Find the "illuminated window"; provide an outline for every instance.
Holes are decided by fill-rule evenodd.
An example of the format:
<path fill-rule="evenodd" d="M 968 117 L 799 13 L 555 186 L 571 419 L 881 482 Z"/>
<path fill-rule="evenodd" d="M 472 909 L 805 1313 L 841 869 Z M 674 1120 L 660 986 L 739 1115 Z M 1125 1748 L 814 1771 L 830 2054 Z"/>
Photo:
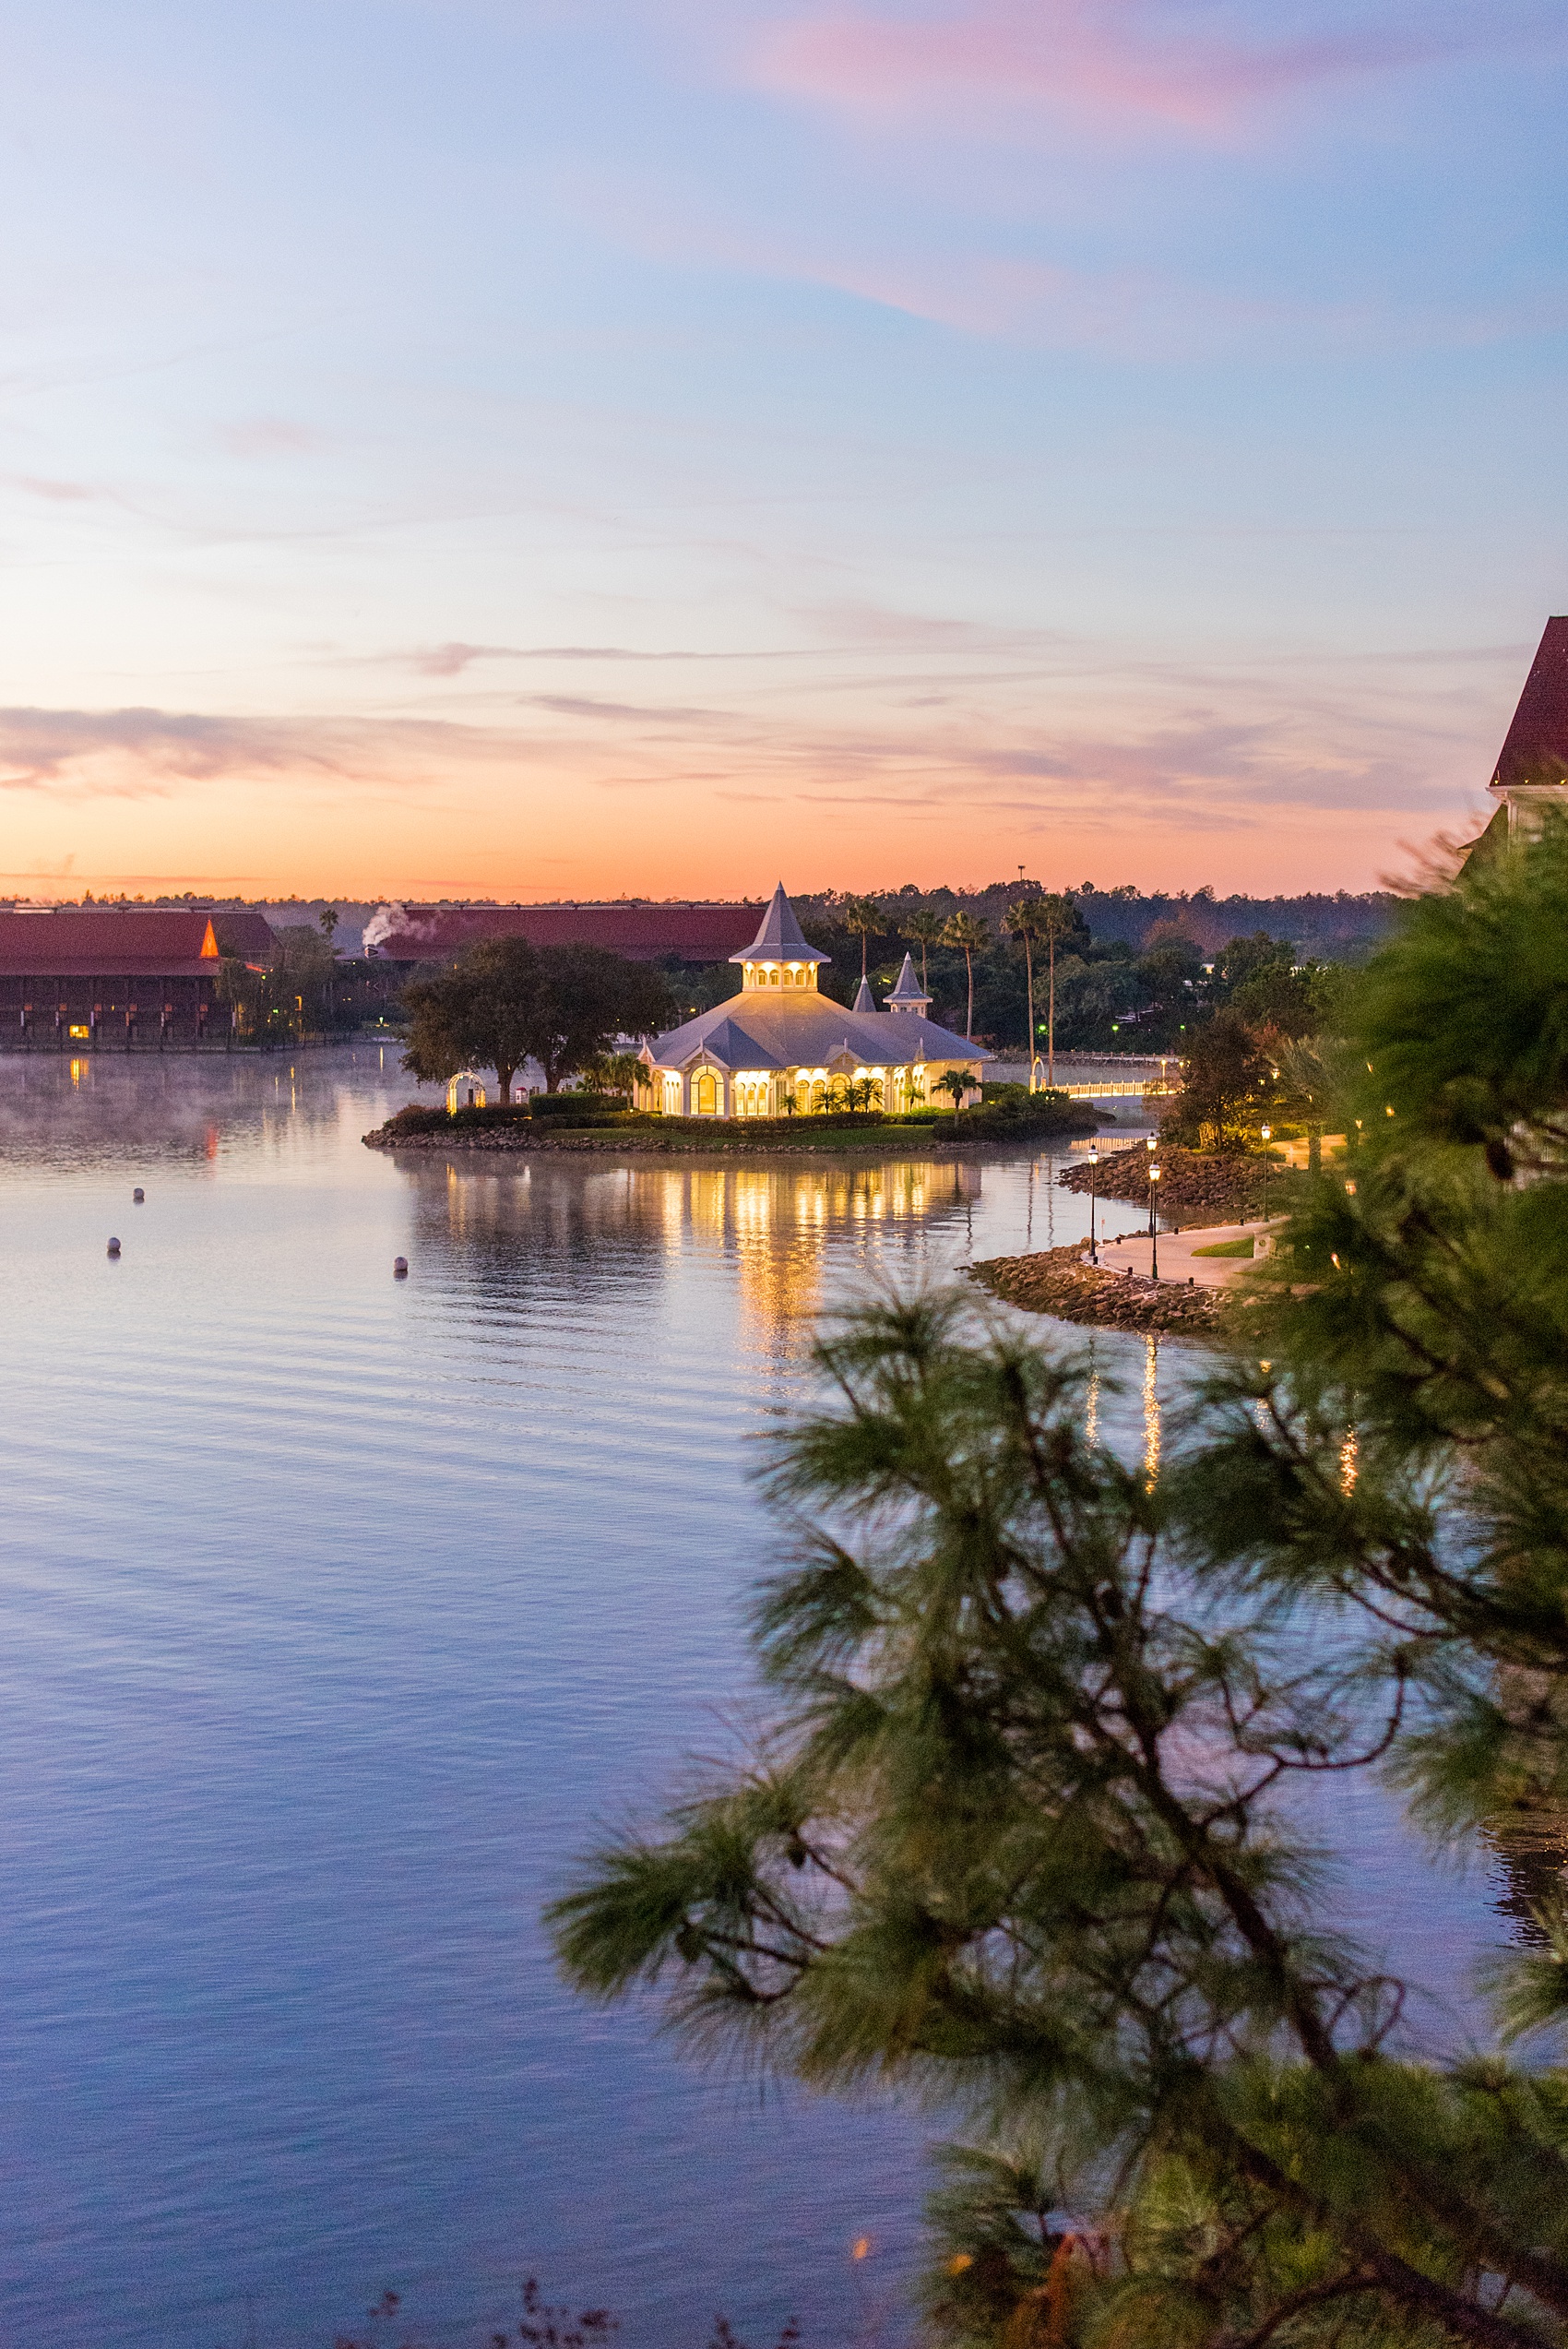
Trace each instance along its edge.
<path fill-rule="evenodd" d="M 90 1028 L 89 1024 L 73 1023 L 68 1028 L 69 1038 L 73 1040 L 89 1040 L 90 1036 Z"/>

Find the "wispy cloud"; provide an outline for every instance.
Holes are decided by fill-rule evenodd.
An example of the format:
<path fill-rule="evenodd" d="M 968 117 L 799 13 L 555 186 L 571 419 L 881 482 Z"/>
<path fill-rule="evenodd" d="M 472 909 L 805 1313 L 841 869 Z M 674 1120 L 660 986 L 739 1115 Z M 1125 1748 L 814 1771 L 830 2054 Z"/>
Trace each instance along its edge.
<path fill-rule="evenodd" d="M 724 657 L 711 652 L 674 650 L 640 650 L 617 646 L 514 646 L 474 644 L 456 640 L 438 645 L 374 656 L 374 664 L 406 667 L 421 674 L 435 677 L 459 676 L 476 664 L 492 662 L 624 662 L 690 661 Z"/>
<path fill-rule="evenodd" d="M 1551 35 L 1545 11 L 1499 6 L 1485 12 L 1400 6 L 1361 11 L 1360 21 L 1292 32 L 1258 10 L 1252 24 L 1175 7 L 1160 0 L 952 0 L 924 16 L 851 8 L 824 8 L 769 27 L 756 38 L 745 63 L 755 81 L 771 90 L 860 112 L 951 109 L 982 97 L 1010 112 L 1043 104 L 1102 117 L 1151 121 L 1191 134 L 1225 133 L 1260 104 L 1299 91 Z"/>
<path fill-rule="evenodd" d="M 728 713 L 710 709 L 672 706 L 634 705 L 582 697 L 541 695 L 526 697 L 526 705 L 563 716 L 620 724 L 654 725 L 661 728 L 690 724 L 703 727 L 733 722 Z"/>
<path fill-rule="evenodd" d="M 222 430 L 218 436 L 226 452 L 242 459 L 267 459 L 315 452 L 327 445 L 327 435 L 309 426 L 279 417 L 262 417 L 240 422 Z"/>
<path fill-rule="evenodd" d="M 84 797 L 160 797 L 189 784 L 234 783 L 281 777 L 378 785 L 415 766 L 493 755 L 497 746 L 481 729 L 450 726 L 439 721 L 344 717 L 281 719 L 138 709 L 96 711 L 0 708 L 0 792 L 65 791 Z"/>
<path fill-rule="evenodd" d="M 22 475 L 6 476 L 7 485 L 28 495 L 51 504 L 63 505 L 94 502 L 102 495 L 101 492 L 89 484 L 78 482 Z"/>
<path fill-rule="evenodd" d="M 777 283 L 814 286 L 972 337 L 1006 340 L 1027 349 L 1087 352 L 1146 364 L 1267 351 L 1276 363 L 1285 353 L 1486 347 L 1507 339 L 1560 332 L 1568 321 L 1568 296 L 1554 281 L 1491 297 L 1391 295 L 1384 286 L 1360 298 L 1326 299 L 1278 277 L 1259 275 L 1226 286 L 1163 254 L 1146 262 L 1146 235 L 1130 238 L 1138 258 L 1110 258 L 1089 265 L 1039 251 L 996 250 L 994 225 L 946 213 L 935 233 L 914 240 L 882 219 L 747 218 L 742 209 L 715 207 L 702 192 L 605 174 L 576 197 L 581 209 L 628 251 L 682 270 L 714 270 Z M 1060 231 L 1045 220 L 1008 235 L 1048 246 Z"/>

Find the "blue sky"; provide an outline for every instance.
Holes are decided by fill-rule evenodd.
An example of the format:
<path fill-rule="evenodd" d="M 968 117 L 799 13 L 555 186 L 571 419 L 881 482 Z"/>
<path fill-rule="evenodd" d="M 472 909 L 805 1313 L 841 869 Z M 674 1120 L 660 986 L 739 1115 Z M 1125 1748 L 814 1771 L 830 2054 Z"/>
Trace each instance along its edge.
<path fill-rule="evenodd" d="M 1568 16 L 1533 3 L 1109 0 L 499 4 L 10 8 L 0 124 L 6 352 L 0 475 L 5 888 L 202 886 L 445 894 L 720 893 L 987 878 L 1022 864 L 1048 883 L 1360 888 L 1474 816 L 1544 616 L 1563 607 L 1567 301 L 1560 147 Z"/>

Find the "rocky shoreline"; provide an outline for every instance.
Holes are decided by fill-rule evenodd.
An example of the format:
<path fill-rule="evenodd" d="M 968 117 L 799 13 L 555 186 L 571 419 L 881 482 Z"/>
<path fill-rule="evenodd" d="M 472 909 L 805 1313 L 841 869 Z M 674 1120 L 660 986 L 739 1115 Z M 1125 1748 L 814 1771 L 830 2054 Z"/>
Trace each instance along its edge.
<path fill-rule="evenodd" d="M 1005 1303 L 1076 1324 L 1151 1335 L 1223 1339 L 1234 1329 L 1240 1303 L 1234 1292 L 1180 1284 L 1113 1272 L 1087 1262 L 1087 1240 L 1027 1255 L 983 1260 L 969 1267 L 969 1277 Z"/>
<path fill-rule="evenodd" d="M 1265 1194 L 1265 1159 L 1238 1152 L 1217 1155 L 1162 1146 L 1152 1156 L 1160 1168 L 1158 1200 L 1162 1224 L 1228 1222 L 1257 1216 Z M 1097 1168 L 1076 1163 L 1059 1177 L 1059 1186 L 1083 1197 L 1094 1192 L 1100 1201 L 1147 1208 L 1150 1191 L 1148 1167 L 1151 1154 L 1140 1147 L 1102 1155 Z M 1289 1170 L 1273 1163 L 1267 1168 L 1266 1193 L 1271 1211 L 1284 1210 L 1291 1179 Z"/>

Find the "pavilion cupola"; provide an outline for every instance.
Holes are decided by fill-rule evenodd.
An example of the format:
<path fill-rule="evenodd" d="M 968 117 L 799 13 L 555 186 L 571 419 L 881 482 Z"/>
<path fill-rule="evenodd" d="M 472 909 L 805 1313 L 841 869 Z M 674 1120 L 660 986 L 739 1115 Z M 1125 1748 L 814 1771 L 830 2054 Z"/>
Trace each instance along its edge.
<path fill-rule="evenodd" d="M 908 1013 L 923 1016 L 928 1009 L 932 999 L 921 988 L 913 967 L 911 956 L 907 952 L 895 988 L 885 999 L 884 1008 L 892 1013 Z"/>
<path fill-rule="evenodd" d="M 742 965 L 742 992 L 785 990 L 817 990 L 817 966 L 832 960 L 828 955 L 812 947 L 806 940 L 780 882 L 777 887 L 753 943 L 729 959 Z"/>

